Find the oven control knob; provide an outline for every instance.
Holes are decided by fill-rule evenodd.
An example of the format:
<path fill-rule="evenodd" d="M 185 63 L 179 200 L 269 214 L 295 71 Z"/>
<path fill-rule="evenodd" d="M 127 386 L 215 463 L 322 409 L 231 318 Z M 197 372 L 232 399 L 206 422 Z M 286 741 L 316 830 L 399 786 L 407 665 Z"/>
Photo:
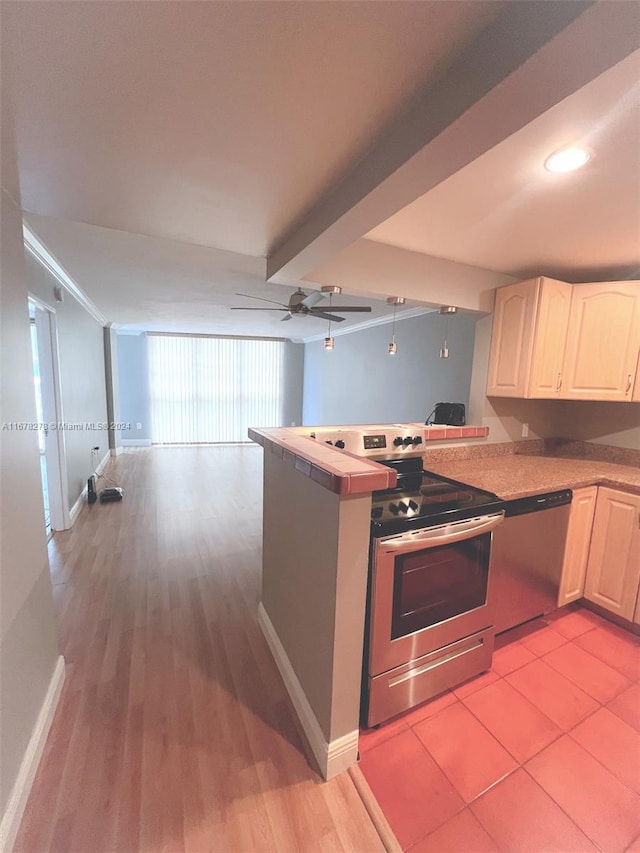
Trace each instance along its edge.
<path fill-rule="evenodd" d="M 398 514 L 400 510 L 400 506 L 399 505 L 394 503 L 390 503 L 389 505 L 389 509 L 394 515 Z"/>
<path fill-rule="evenodd" d="M 398 436 L 399 437 L 394 438 L 393 443 L 395 447 L 399 446 L 403 444 L 403 438 Z"/>
<path fill-rule="evenodd" d="M 326 440 L 325 443 L 329 445 L 333 445 L 333 441 L 329 440 Z"/>
<path fill-rule="evenodd" d="M 417 445 L 422 444 L 423 440 L 422 436 L 416 436 L 412 438 L 412 443 L 413 445 Z"/>
<path fill-rule="evenodd" d="M 372 518 L 379 518 L 382 516 L 383 512 L 383 508 L 379 506 L 372 508 L 372 510 L 371 514 Z"/>
<path fill-rule="evenodd" d="M 335 447 L 337 448 L 344 449 L 345 445 L 345 442 L 342 440 L 337 440 L 335 443 Z"/>
<path fill-rule="evenodd" d="M 402 444 L 406 446 L 412 443 L 413 439 L 411 436 L 407 436 L 402 440 Z"/>
<path fill-rule="evenodd" d="M 409 503 L 409 507 L 412 511 L 416 511 L 419 507 L 418 502 L 417 504 L 414 500 L 410 500 Z"/>
<path fill-rule="evenodd" d="M 404 513 L 407 513 L 409 508 L 409 504 L 404 502 L 405 501 L 400 501 L 398 504 L 399 509 Z"/>

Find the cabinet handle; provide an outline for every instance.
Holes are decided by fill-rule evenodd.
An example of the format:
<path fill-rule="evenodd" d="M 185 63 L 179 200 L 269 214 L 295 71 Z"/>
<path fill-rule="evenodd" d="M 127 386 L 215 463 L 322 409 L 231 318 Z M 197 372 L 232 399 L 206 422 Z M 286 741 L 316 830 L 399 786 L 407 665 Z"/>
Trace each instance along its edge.
<path fill-rule="evenodd" d="M 632 382 L 632 375 L 630 372 L 628 375 L 627 385 L 626 389 L 625 394 L 628 394 L 631 388 Z"/>
<path fill-rule="evenodd" d="M 562 374 L 558 372 L 558 376 L 556 385 L 556 389 L 558 392 L 561 388 L 562 384 Z"/>

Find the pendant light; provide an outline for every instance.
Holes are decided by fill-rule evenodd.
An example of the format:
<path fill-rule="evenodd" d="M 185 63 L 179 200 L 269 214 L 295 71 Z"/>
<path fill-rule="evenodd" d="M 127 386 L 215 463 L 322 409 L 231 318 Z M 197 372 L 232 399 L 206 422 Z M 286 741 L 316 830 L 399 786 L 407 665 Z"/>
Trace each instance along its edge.
<path fill-rule="evenodd" d="M 453 306 L 448 306 L 442 305 L 439 310 L 439 313 L 445 316 L 445 333 L 444 344 L 439 353 L 440 358 L 449 358 L 449 353 L 447 340 L 448 324 L 449 317 L 457 312 L 457 307 Z"/>
<path fill-rule="evenodd" d="M 332 306 L 332 297 L 334 293 L 342 293 L 342 288 L 338 286 L 332 286 L 328 285 L 321 288 L 321 292 L 325 293 L 329 293 L 329 308 L 327 313 L 331 314 Z M 328 333 L 324 340 L 324 349 L 330 351 L 334 349 L 334 339 L 331 335 L 331 320 L 329 320 L 328 327 Z"/>
<path fill-rule="evenodd" d="M 388 346 L 388 355 L 395 355 L 397 352 L 397 345 L 395 341 L 395 332 L 396 314 L 397 306 L 405 303 L 405 297 L 387 297 L 387 303 L 393 306 L 392 338 L 392 339 Z"/>

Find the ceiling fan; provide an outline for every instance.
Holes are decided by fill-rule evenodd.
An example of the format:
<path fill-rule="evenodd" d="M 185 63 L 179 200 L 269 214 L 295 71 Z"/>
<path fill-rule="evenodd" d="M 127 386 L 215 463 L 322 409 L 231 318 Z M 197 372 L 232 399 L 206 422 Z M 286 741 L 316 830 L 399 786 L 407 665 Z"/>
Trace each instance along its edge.
<path fill-rule="evenodd" d="M 274 304 L 275 308 L 232 307 L 231 310 L 245 310 L 280 311 L 286 313 L 280 320 L 285 321 L 289 320 L 294 316 L 311 316 L 335 322 L 342 322 L 345 318 L 332 313 L 333 307 L 330 302 L 328 311 L 322 306 L 317 306 L 325 297 L 328 292 L 331 297 L 334 293 L 340 293 L 342 288 L 330 286 L 319 291 L 313 291 L 307 295 L 300 287 L 291 295 L 288 304 L 282 303 L 248 294 L 237 293 L 236 296 L 243 296 Z M 371 312 L 371 306 L 336 306 L 335 310 L 342 312 Z"/>

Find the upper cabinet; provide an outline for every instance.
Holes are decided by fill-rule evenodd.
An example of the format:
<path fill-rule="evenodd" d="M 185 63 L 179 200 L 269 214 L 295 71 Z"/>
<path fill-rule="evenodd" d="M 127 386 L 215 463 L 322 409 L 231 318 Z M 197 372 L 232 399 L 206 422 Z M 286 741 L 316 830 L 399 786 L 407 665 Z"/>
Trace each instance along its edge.
<path fill-rule="evenodd" d="M 607 400 L 632 400 L 640 343 L 640 282 L 614 282 L 578 285 L 574 285 L 564 362 L 564 382 L 563 397 L 570 399 Z"/>
<path fill-rule="evenodd" d="M 622 282 L 576 285 L 541 277 L 497 289 L 496 296 L 487 389 L 487 395 L 526 398 L 606 400 L 625 400 L 640 399 L 640 377 L 635 381 L 640 345 L 640 282 Z"/>
<path fill-rule="evenodd" d="M 562 364 L 570 312 L 572 284 L 540 277 L 497 289 L 494 313 L 487 392 L 490 396 L 554 398 L 559 395 L 562 379 Z"/>

